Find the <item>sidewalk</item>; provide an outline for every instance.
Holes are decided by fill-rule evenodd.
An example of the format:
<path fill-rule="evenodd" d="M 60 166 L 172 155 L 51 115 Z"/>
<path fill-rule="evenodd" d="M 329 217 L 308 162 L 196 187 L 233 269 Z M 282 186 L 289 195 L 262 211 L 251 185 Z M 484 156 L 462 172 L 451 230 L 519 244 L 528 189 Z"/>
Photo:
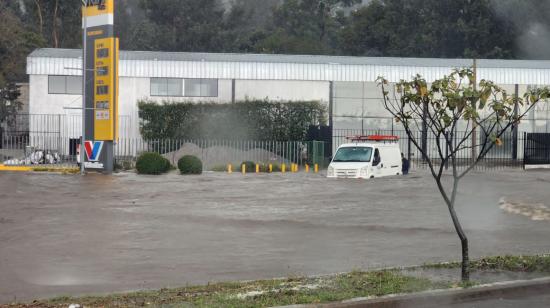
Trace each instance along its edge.
<path fill-rule="evenodd" d="M 313 305 L 300 305 L 284 306 L 284 308 L 309 308 L 313 307 L 326 308 L 353 308 L 366 307 L 379 308 L 402 307 L 450 307 L 468 305 L 476 307 L 485 301 L 504 299 L 513 299 L 521 301 L 522 298 L 528 298 L 534 296 L 547 296 L 550 292 L 550 277 L 537 279 L 518 281 L 503 282 L 478 286 L 466 289 L 436 290 L 404 295 L 390 295 L 372 299 L 364 298 L 359 298 L 336 303 Z M 528 305 L 527 306 L 536 308 L 537 306 Z M 550 306 L 550 302 L 544 305 Z"/>

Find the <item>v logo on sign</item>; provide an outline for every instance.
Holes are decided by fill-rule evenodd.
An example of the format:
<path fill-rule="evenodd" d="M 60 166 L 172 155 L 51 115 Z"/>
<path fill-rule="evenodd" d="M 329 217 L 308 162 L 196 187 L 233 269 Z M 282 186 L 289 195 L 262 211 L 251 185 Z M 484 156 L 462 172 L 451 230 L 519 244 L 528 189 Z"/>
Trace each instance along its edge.
<path fill-rule="evenodd" d="M 87 157 L 88 161 L 93 162 L 97 162 L 99 159 L 102 149 L 104 142 L 102 141 L 86 141 L 85 144 L 85 150 Z"/>

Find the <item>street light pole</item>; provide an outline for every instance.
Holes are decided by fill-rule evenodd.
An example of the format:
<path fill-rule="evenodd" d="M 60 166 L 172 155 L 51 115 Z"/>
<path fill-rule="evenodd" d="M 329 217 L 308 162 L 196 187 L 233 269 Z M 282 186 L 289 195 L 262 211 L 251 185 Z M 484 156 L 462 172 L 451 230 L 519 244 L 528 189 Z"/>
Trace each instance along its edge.
<path fill-rule="evenodd" d="M 82 12 L 83 24 L 83 37 L 82 72 L 82 133 L 80 149 L 80 171 L 83 176 L 85 173 L 85 154 L 86 124 L 86 73 L 87 75 L 86 66 L 87 42 L 87 19 L 85 15 L 85 11 L 83 8 Z M 85 2 L 81 1 L 84 9 Z"/>

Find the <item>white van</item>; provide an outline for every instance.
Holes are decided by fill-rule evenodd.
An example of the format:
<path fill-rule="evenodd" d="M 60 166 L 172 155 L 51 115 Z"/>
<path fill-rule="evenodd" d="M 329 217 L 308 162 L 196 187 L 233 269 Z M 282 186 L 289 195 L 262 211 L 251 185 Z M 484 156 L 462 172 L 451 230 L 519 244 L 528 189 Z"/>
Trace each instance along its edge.
<path fill-rule="evenodd" d="M 357 137 L 348 137 L 354 142 L 341 145 L 337 150 L 328 168 L 327 173 L 327 178 L 361 178 L 365 179 L 389 176 L 402 175 L 402 159 L 397 136 L 359 136 Z"/>

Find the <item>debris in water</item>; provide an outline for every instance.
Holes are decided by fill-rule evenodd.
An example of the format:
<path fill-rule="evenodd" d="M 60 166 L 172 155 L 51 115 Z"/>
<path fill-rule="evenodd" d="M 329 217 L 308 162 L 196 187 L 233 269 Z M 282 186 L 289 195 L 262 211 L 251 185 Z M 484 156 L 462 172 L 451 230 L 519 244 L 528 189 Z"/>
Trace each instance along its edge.
<path fill-rule="evenodd" d="M 505 211 L 512 214 L 521 215 L 525 216 L 529 218 L 534 221 L 550 221 L 550 209 L 543 204 L 539 203 L 530 204 L 530 203 L 508 201 L 503 198 L 499 202 L 500 208 Z"/>

